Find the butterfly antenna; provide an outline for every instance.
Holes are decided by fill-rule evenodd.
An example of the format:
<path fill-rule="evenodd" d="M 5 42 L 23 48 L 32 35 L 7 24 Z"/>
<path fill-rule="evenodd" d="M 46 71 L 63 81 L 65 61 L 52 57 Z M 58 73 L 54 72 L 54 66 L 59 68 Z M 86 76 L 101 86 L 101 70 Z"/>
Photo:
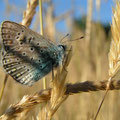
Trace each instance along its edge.
<path fill-rule="evenodd" d="M 67 40 L 62 43 L 68 42 L 80 40 L 84 38 L 84 36 L 82 36 L 82 37 L 71 40 L 67 41 L 69 40 Z"/>
<path fill-rule="evenodd" d="M 61 40 L 60 42 L 62 42 L 62 40 L 63 40 L 71 34 L 66 34 Z"/>
<path fill-rule="evenodd" d="M 94 120 L 96 120 L 101 108 L 106 97 L 109 90 L 112 79 L 113 78 L 109 78 L 106 90 L 102 100 L 100 104 L 96 114 Z"/>

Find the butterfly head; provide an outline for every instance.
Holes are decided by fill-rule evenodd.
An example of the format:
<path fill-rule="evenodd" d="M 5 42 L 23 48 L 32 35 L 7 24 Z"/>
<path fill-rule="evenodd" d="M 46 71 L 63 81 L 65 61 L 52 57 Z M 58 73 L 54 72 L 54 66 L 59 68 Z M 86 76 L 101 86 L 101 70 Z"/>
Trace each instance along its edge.
<path fill-rule="evenodd" d="M 61 51 L 65 52 L 67 48 L 67 47 L 68 46 L 64 45 L 60 44 L 62 45 L 58 45 L 59 49 L 61 49 Z"/>

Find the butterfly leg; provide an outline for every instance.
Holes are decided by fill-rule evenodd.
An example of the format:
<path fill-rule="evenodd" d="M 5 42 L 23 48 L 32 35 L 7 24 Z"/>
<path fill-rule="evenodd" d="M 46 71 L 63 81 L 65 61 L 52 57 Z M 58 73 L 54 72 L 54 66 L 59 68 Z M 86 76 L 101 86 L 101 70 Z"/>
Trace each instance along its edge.
<path fill-rule="evenodd" d="M 64 69 L 67 73 L 68 72 L 64 66 L 65 62 L 67 58 L 67 56 L 66 54 L 62 62 L 63 71 Z"/>
<path fill-rule="evenodd" d="M 54 79 L 54 69 L 52 65 L 52 82 Z"/>
<path fill-rule="evenodd" d="M 63 69 L 67 72 L 68 72 L 64 66 L 64 65 L 67 60 L 69 52 L 68 54 L 67 52 L 67 55 L 66 53 L 62 62 Z M 66 51 L 71 52 L 72 51 L 72 47 L 71 46 L 69 50 Z"/>

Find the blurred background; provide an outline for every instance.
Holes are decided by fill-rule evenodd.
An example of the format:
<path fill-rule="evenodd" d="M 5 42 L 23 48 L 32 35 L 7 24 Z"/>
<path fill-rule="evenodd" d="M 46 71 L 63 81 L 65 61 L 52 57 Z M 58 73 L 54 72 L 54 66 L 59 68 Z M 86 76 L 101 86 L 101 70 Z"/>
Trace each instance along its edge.
<path fill-rule="evenodd" d="M 68 32 L 72 37 L 72 39 L 79 38 L 77 37 L 85 36 L 85 38 L 78 41 L 72 42 L 73 50 L 73 56 L 71 62 L 69 66 L 68 71 L 67 81 L 71 83 L 81 82 L 83 81 L 90 80 L 94 81 L 105 80 L 108 78 L 108 55 L 110 46 L 111 36 L 110 25 L 112 22 L 112 7 L 115 7 L 116 0 L 43 0 L 43 17 L 44 31 L 44 35 L 54 41 L 60 41 Z M 100 103 L 102 99 L 104 92 L 91 92 L 87 93 L 82 93 L 75 95 L 71 95 L 62 105 L 54 116 L 54 120 L 88 120 L 93 119 Z M 0 115 L 2 115 L 5 111 L 11 104 L 16 103 L 25 95 L 29 95 L 41 90 L 42 88 L 42 80 L 41 80 L 31 87 L 24 86 L 17 83 L 9 76 L 0 107 Z M 27 4 L 28 0 L 0 0 L 0 23 L 5 20 L 8 20 L 20 23 L 23 17 L 23 13 L 26 9 Z M 98 120 L 119 120 L 120 103 L 119 101 L 120 95 L 119 91 L 113 91 L 108 94 L 103 106 L 98 117 Z M 30 28 L 39 33 L 40 32 L 39 11 L 39 7 L 36 8 L 36 13 L 32 21 Z M 0 89 L 2 88 L 3 82 L 5 75 L 6 74 L 1 66 L 0 71 Z M 35 119 L 35 115 L 38 113 L 39 105 L 27 119 L 30 120 L 32 115 Z M 2 41 L 0 38 L 0 44 Z M 48 80 L 49 83 L 49 77 Z"/>

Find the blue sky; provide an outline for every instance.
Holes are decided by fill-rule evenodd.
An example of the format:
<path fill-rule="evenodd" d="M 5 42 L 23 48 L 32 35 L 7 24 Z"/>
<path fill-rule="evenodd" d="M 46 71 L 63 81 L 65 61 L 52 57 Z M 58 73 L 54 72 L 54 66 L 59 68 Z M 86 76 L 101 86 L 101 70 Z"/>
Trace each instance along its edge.
<path fill-rule="evenodd" d="M 0 0 L 0 23 L 5 20 L 9 20 L 19 22 L 22 20 L 22 13 L 25 9 L 26 8 L 27 0 L 8 0 L 10 5 L 13 5 L 12 7 L 7 10 L 8 15 L 7 13 L 6 15 L 6 4 L 5 4 L 7 0 Z M 94 21 L 98 21 L 98 20 L 103 23 L 105 24 L 106 23 L 111 23 L 112 11 L 112 7 L 114 7 L 114 5 L 113 0 L 101 0 L 101 4 L 100 11 L 98 12 L 95 7 L 95 0 L 93 0 L 94 4 L 93 5 L 93 19 Z M 72 0 L 53 0 L 54 5 L 55 7 L 55 11 L 54 11 L 57 16 L 62 14 L 70 10 L 73 6 Z M 82 15 L 86 15 L 87 13 L 87 0 L 74 0 L 75 11 L 73 16 L 76 18 L 80 18 Z M 62 32 L 67 31 L 66 26 L 64 20 L 56 24 L 57 29 L 61 31 Z M 13 10 L 12 11 L 9 15 L 9 10 Z M 14 4 L 17 7 L 15 8 L 14 8 Z M 105 2 L 106 1 L 108 2 Z M 38 11 L 38 8 L 37 9 Z"/>

